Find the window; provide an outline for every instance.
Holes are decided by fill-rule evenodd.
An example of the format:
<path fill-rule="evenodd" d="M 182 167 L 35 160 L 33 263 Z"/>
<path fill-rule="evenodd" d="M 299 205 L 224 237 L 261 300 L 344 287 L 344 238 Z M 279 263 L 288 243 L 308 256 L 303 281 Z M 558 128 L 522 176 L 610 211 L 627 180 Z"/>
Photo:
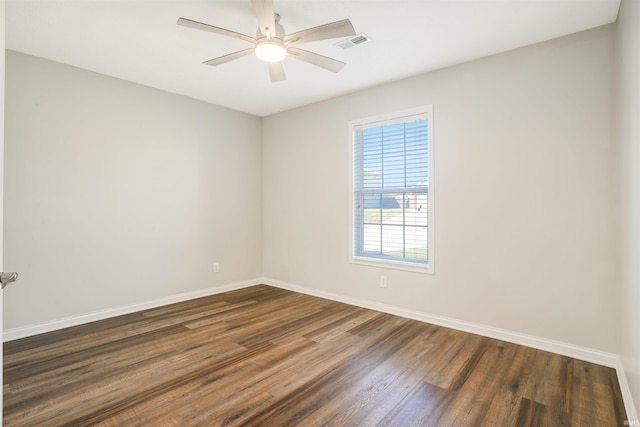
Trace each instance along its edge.
<path fill-rule="evenodd" d="M 433 272 L 434 251 L 433 226 L 433 129 L 431 106 L 352 122 L 350 128 L 352 143 L 352 262 L 423 271 Z"/>

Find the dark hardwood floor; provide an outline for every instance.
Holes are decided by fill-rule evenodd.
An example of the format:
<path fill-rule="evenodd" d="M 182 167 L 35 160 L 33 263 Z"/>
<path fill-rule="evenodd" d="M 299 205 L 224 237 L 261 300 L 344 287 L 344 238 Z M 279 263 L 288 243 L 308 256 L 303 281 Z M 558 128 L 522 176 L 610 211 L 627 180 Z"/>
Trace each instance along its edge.
<path fill-rule="evenodd" d="M 310 426 L 623 426 L 626 417 L 616 374 L 613 369 L 518 345 L 263 285 L 207 297 L 5 343 L 4 366 L 4 426 L 215 426 L 219 425 Z"/>

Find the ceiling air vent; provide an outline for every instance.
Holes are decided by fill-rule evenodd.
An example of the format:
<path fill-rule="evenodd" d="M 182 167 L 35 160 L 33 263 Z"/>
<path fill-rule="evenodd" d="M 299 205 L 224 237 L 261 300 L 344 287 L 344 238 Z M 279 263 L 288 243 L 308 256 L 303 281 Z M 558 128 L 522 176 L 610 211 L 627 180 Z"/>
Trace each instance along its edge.
<path fill-rule="evenodd" d="M 361 33 L 347 39 L 334 44 L 345 50 L 371 41 L 370 37 L 363 33 Z"/>

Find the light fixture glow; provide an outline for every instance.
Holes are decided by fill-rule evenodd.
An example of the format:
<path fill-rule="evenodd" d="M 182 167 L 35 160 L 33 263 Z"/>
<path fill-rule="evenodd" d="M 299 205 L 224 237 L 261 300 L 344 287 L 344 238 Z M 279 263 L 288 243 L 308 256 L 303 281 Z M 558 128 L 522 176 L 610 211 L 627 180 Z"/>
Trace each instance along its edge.
<path fill-rule="evenodd" d="M 278 39 L 273 38 L 269 40 L 259 41 L 255 49 L 255 55 L 261 60 L 267 62 L 279 62 L 283 60 L 286 56 L 286 49 L 284 43 Z"/>

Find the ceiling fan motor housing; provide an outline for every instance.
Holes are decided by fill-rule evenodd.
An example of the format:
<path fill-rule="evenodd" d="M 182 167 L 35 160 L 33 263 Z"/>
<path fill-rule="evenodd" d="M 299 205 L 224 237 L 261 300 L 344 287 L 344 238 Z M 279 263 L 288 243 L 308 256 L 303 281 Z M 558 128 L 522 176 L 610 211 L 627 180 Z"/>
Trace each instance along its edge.
<path fill-rule="evenodd" d="M 286 34 L 284 28 L 279 22 L 280 16 L 275 14 L 274 22 L 275 24 L 275 34 L 263 34 L 259 27 L 256 33 L 255 55 L 260 59 L 266 62 L 277 62 L 281 61 L 285 58 L 287 53 L 285 44 L 283 40 Z"/>

